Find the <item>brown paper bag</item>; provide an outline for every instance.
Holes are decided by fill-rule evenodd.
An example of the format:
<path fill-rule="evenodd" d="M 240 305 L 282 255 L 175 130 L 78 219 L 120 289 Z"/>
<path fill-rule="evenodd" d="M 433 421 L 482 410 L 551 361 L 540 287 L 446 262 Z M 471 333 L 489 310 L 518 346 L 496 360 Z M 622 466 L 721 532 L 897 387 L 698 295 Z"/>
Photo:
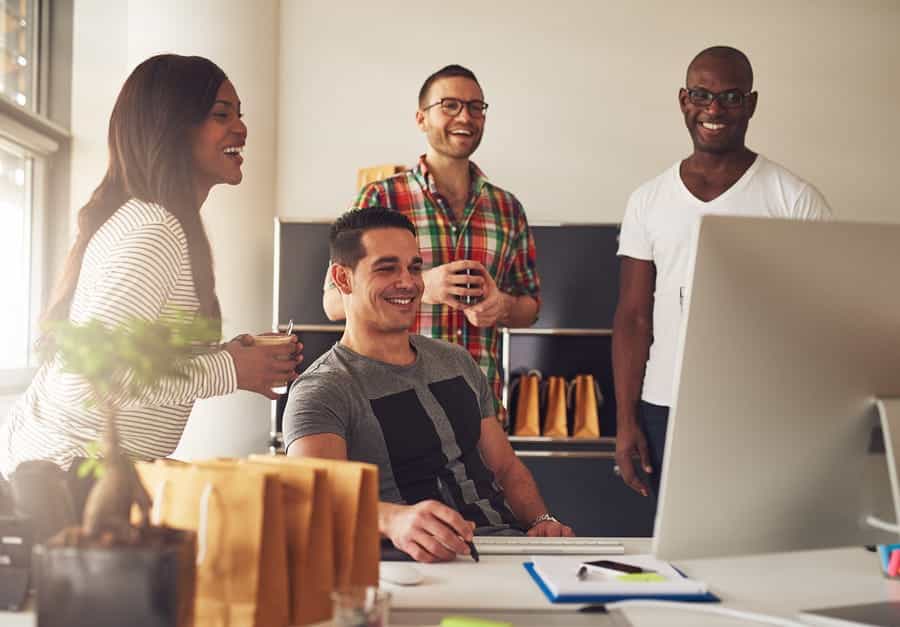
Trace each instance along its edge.
<path fill-rule="evenodd" d="M 378 529 L 378 515 L 379 487 L 377 466 L 362 463 L 315 458 L 285 457 L 283 463 L 298 464 L 325 470 L 327 474 L 332 496 L 335 558 L 335 585 L 340 588 L 349 585 L 378 586 L 378 569 L 380 558 L 380 537 Z M 265 456 L 250 456 L 251 462 Z"/>
<path fill-rule="evenodd" d="M 546 390 L 545 414 L 542 435 L 548 437 L 568 437 L 567 412 L 567 386 L 564 378 L 560 376 L 549 376 L 545 382 Z"/>
<path fill-rule="evenodd" d="M 203 466 L 159 462 L 137 464 L 138 474 L 154 500 L 152 522 L 197 531 L 197 593 L 195 605 L 195 626 L 200 627 L 285 627 L 289 621 L 288 586 L 282 487 L 276 476 L 257 470 L 223 462 Z"/>
<path fill-rule="evenodd" d="M 287 535 L 288 564 L 291 592 L 291 625 L 305 625 L 330 619 L 332 606 L 330 596 L 334 587 L 334 542 L 332 524 L 332 499 L 327 473 L 324 469 L 284 462 L 285 456 L 254 456 L 247 463 L 277 474 L 282 484 L 285 501 L 285 518 Z"/>
<path fill-rule="evenodd" d="M 570 382 L 570 397 L 574 385 L 574 414 L 573 437 L 587 439 L 600 437 L 600 433 L 598 409 L 602 403 L 603 399 L 599 386 L 593 376 L 589 375 L 577 375 L 574 381 Z"/>
<path fill-rule="evenodd" d="M 518 436 L 540 436 L 540 411 L 539 394 L 540 374 L 535 371 L 531 371 L 522 375 L 514 383 L 513 388 L 518 387 L 518 394 L 513 435 Z"/>

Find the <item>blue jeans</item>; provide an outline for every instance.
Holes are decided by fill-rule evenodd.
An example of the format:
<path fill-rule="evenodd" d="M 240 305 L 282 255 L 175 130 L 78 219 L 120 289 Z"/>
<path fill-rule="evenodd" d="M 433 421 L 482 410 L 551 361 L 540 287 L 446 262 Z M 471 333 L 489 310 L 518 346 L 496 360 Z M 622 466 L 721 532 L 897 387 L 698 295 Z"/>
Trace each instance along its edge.
<path fill-rule="evenodd" d="M 658 498 L 669 412 L 669 407 L 651 404 L 641 400 L 638 407 L 639 421 L 647 441 L 653 472 L 646 477 L 653 497 Z"/>

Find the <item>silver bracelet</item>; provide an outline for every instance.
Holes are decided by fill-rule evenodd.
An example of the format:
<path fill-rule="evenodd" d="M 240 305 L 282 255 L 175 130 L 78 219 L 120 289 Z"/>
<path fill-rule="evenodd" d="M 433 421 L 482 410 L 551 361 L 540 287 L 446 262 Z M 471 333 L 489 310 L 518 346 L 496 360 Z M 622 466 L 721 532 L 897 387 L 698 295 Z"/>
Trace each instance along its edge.
<path fill-rule="evenodd" d="M 530 529 L 541 523 L 546 522 L 555 522 L 561 524 L 559 520 L 554 516 L 548 512 L 546 512 L 533 519 L 529 525 L 529 529 Z"/>

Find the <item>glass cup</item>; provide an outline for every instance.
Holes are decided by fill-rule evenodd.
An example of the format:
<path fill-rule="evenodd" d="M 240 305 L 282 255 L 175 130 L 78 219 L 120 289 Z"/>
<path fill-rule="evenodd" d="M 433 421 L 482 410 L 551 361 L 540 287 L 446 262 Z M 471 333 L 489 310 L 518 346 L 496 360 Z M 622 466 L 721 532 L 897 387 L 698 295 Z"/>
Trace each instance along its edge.
<path fill-rule="evenodd" d="M 337 627 L 388 627 L 391 596 L 389 592 L 370 586 L 353 586 L 336 589 L 331 595 L 333 603 L 333 611 L 332 626 Z"/>
<path fill-rule="evenodd" d="M 258 345 L 277 345 L 291 342 L 292 335 L 288 334 L 267 334 L 263 335 L 254 335 L 254 342 Z M 287 391 L 287 381 L 285 384 L 272 388 L 273 391 L 280 394 L 285 394 Z M 283 357 L 279 359 L 289 360 L 289 357 Z"/>

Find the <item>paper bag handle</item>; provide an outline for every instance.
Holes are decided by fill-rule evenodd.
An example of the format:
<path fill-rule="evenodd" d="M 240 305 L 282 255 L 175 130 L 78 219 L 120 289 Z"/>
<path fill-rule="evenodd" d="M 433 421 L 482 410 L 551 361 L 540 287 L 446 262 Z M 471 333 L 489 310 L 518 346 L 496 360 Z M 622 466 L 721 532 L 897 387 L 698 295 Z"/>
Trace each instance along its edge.
<path fill-rule="evenodd" d="M 598 411 L 599 412 L 600 407 L 602 407 L 604 403 L 604 399 L 598 378 L 594 378 L 594 383 L 596 400 Z"/>
<path fill-rule="evenodd" d="M 211 496 L 215 489 L 212 483 L 206 483 L 201 494 L 197 539 L 198 546 L 197 551 L 196 565 L 199 566 L 205 561 L 208 544 L 208 534 L 209 504 Z"/>
<path fill-rule="evenodd" d="M 151 523 L 156 526 L 161 525 L 162 511 L 162 505 L 166 488 L 169 482 L 169 479 L 164 478 L 157 484 L 153 500 L 151 512 Z"/>
<path fill-rule="evenodd" d="M 567 408 L 574 408 L 573 394 L 574 394 L 577 379 L 582 375 L 576 375 L 576 377 L 567 382 L 566 387 L 566 398 Z"/>

